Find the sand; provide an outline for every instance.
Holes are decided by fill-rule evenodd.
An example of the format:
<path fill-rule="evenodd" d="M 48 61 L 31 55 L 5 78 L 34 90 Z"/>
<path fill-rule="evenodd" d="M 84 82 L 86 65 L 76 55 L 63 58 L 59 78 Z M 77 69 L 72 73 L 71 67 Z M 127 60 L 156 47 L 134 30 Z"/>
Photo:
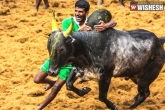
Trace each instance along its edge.
<path fill-rule="evenodd" d="M 48 58 L 47 43 L 48 34 L 51 32 L 51 22 L 52 10 L 56 10 L 57 22 L 60 30 L 61 28 L 61 22 L 64 18 L 72 16 L 74 11 L 74 4 L 77 0 L 55 0 L 49 1 L 50 6 L 47 10 L 43 9 L 43 1 L 38 12 L 34 11 L 35 0 L 0 0 L 0 62 L 0 110 L 34 110 L 44 99 L 50 91 L 44 91 L 44 84 L 35 84 L 33 80 L 36 73 L 45 60 Z M 112 0 L 105 0 L 104 4 L 100 6 L 97 6 L 97 0 L 88 0 L 91 6 L 90 15 L 95 9 L 104 8 L 108 9 L 112 14 L 114 19 L 117 23 L 116 29 L 125 30 L 137 29 L 142 28 L 154 32 L 158 37 L 165 36 L 165 11 L 149 11 L 141 12 L 143 11 L 134 12 L 130 11 L 130 0 L 125 0 L 124 2 L 126 6 L 124 8 L 119 5 L 118 1 Z M 100 102 L 98 99 L 98 89 L 97 82 L 93 81 L 90 81 L 83 84 L 74 84 L 80 88 L 88 86 L 92 89 L 88 94 L 83 97 L 79 97 L 74 93 L 66 90 L 65 84 L 57 96 L 44 110 L 108 110 L 104 103 Z M 108 94 L 108 99 L 115 103 L 119 110 L 127 110 L 130 105 L 133 104 L 133 98 L 137 92 L 137 86 L 132 82 L 130 80 L 126 81 L 122 78 L 112 78 L 111 86 L 110 86 Z M 157 79 L 152 83 L 150 87 L 151 93 L 149 97 L 139 106 L 134 110 L 165 110 L 165 72 L 164 74 L 165 68 L 163 67 Z M 51 77 L 49 78 L 56 79 Z"/>

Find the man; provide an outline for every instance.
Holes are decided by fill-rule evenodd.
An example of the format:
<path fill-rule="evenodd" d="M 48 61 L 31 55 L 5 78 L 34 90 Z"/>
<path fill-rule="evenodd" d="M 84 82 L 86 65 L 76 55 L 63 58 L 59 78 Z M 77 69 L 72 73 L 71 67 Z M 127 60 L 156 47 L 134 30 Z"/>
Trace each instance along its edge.
<path fill-rule="evenodd" d="M 72 69 L 72 65 L 63 66 L 60 70 L 59 74 L 58 75 L 58 79 L 55 81 L 51 80 L 47 78 L 48 74 L 47 75 L 50 61 L 48 58 L 44 64 L 43 64 L 41 68 L 37 73 L 34 79 L 34 82 L 37 83 L 43 83 L 47 84 L 45 90 L 47 90 L 51 88 L 52 86 L 52 90 L 51 91 L 46 98 L 39 106 L 36 110 L 41 110 L 45 107 L 55 98 L 57 94 L 65 83 L 67 78 L 70 73 Z M 73 30 L 74 32 L 78 31 L 87 30 L 91 30 L 91 27 L 84 25 L 86 24 L 87 16 L 89 12 L 90 5 L 89 4 L 86 0 L 78 0 L 75 4 L 75 16 L 73 17 L 74 19 L 74 25 Z M 103 31 L 108 28 L 113 27 L 116 25 L 116 22 L 115 22 L 111 20 L 110 22 L 106 23 L 105 23 L 102 21 L 100 21 L 100 25 L 95 25 L 94 28 L 98 31 Z M 71 22 L 71 18 L 66 18 L 68 19 L 63 20 L 62 25 L 62 30 L 65 31 L 69 26 Z"/>
<path fill-rule="evenodd" d="M 87 30 L 91 30 L 91 27 L 87 26 L 86 25 L 87 18 L 89 11 L 90 5 L 84 4 L 82 3 L 87 2 L 89 4 L 87 1 L 83 0 L 78 0 L 75 4 L 75 16 L 73 18 L 75 23 L 74 24 L 73 31 L 78 31 Z M 110 28 L 116 26 L 117 23 L 115 21 L 111 20 L 110 22 L 106 23 L 105 23 L 102 21 L 100 21 L 100 25 L 96 25 L 94 26 L 95 30 L 99 31 L 103 31 L 108 28 Z M 70 23 L 71 23 L 71 18 L 69 18 L 65 19 L 62 23 L 62 30 L 64 31 L 68 28 Z"/>

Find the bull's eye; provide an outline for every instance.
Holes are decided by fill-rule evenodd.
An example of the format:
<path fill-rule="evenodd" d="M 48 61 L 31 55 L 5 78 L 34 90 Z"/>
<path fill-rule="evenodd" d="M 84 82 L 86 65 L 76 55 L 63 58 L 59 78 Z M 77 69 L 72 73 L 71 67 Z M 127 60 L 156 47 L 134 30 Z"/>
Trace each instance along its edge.
<path fill-rule="evenodd" d="M 65 48 L 64 47 L 60 47 L 59 49 L 58 47 L 57 53 L 60 54 L 64 52 L 65 50 Z"/>

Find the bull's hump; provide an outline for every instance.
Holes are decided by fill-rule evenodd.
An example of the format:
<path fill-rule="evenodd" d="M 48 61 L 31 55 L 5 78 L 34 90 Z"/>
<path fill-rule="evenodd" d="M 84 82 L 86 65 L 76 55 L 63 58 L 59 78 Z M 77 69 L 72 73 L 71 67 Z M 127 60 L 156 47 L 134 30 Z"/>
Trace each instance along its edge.
<path fill-rule="evenodd" d="M 72 37 L 84 42 L 85 43 L 86 42 L 91 43 L 89 42 L 94 42 L 98 40 L 101 40 L 99 41 L 106 40 L 103 42 L 105 42 L 110 39 L 110 37 L 113 35 L 111 34 L 116 32 L 114 30 L 113 33 L 111 29 L 106 30 L 108 31 L 98 32 L 94 30 L 90 31 L 73 32 L 72 35 Z"/>
<path fill-rule="evenodd" d="M 76 38 L 82 42 L 90 49 L 92 50 L 90 51 L 94 50 L 96 52 L 100 52 L 104 51 L 107 43 L 108 42 L 110 41 L 110 34 L 107 33 L 109 32 L 98 32 L 94 30 L 92 31 L 85 31 L 77 33 L 76 34 L 78 35 L 75 35 Z"/>

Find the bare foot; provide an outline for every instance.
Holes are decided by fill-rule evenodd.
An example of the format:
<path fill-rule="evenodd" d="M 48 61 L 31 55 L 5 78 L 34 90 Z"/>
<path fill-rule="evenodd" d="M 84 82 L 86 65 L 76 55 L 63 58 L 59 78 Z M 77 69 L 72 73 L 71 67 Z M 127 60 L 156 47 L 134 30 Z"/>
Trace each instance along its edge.
<path fill-rule="evenodd" d="M 38 8 L 36 7 L 34 7 L 34 9 L 37 13 L 38 12 Z"/>
<path fill-rule="evenodd" d="M 47 5 L 46 6 L 45 4 L 44 9 L 48 9 L 49 8 L 49 4 Z"/>
<path fill-rule="evenodd" d="M 50 89 L 52 86 L 53 88 L 53 84 L 54 85 L 56 81 L 55 81 L 51 84 L 46 84 L 44 88 L 45 90 L 46 91 Z"/>
<path fill-rule="evenodd" d="M 125 7 L 123 1 L 124 0 L 119 0 L 119 3 L 121 7 Z"/>

